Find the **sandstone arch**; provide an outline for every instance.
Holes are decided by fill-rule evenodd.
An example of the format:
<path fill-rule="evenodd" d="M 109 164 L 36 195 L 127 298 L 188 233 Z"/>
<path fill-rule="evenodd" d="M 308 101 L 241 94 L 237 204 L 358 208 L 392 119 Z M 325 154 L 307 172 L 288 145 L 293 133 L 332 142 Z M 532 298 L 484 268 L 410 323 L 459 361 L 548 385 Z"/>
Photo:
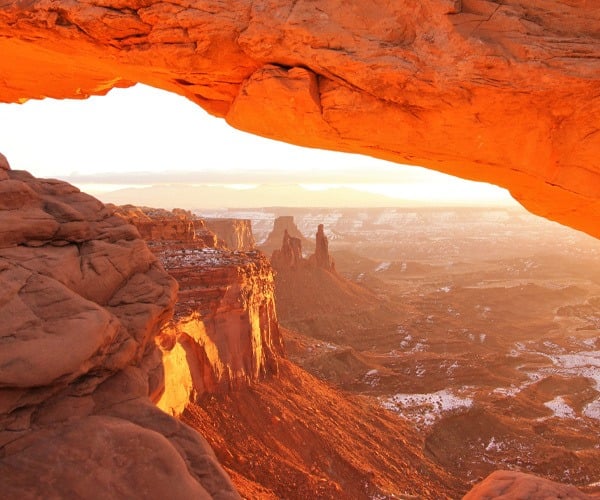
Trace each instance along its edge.
<path fill-rule="evenodd" d="M 465 178 L 490 182 L 507 188 L 528 210 L 600 237 L 600 7 L 596 2 L 556 0 L 449 0 L 346 2 L 339 0 L 224 0 L 216 3 L 203 0 L 22 0 L 0 2 L 0 101 L 15 102 L 41 97 L 80 98 L 140 82 L 182 94 L 239 129 L 301 145 L 362 153 L 402 163 L 422 165 Z"/>

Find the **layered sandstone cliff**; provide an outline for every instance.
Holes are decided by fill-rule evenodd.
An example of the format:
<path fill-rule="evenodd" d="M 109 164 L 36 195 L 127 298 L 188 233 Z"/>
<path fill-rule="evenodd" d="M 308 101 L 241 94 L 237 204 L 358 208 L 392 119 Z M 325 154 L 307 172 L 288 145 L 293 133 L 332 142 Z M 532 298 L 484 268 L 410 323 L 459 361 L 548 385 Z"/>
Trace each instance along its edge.
<path fill-rule="evenodd" d="M 194 402 L 206 394 L 227 392 L 277 373 L 278 361 L 284 352 L 275 309 L 273 272 L 268 260 L 258 251 L 232 251 L 221 246 L 223 240 L 212 232 L 201 240 L 193 236 L 208 225 L 188 212 L 145 208 L 120 207 L 118 213 L 150 238 L 148 244 L 168 272 L 180 284 L 174 319 L 159 333 L 158 342 L 163 354 L 166 386 L 157 403 L 159 408 L 178 416 L 190 402 Z M 225 237 L 229 229 L 240 230 L 229 234 L 242 247 L 252 242 L 249 223 L 227 219 L 221 224 L 216 220 L 211 220 L 210 227 L 220 226 Z M 187 231 L 193 225 L 194 231 Z"/>
<path fill-rule="evenodd" d="M 145 0 L 34 0 L 0 3 L 1 101 L 14 102 L 47 96 L 81 98 L 141 82 L 181 94 L 240 129 L 305 146 L 361 153 L 402 163 L 422 165 L 462 177 L 494 183 L 507 188 L 528 210 L 600 236 L 599 124 L 600 7 L 594 2 L 559 0 L 448 0 L 349 2 L 334 0 L 226 0 L 218 3 Z"/>
<path fill-rule="evenodd" d="M 204 220 L 208 229 L 215 233 L 228 249 L 234 250 L 248 251 L 254 249 L 255 245 L 255 241 L 252 232 L 251 221 L 248 219 L 232 219 L 230 218 L 216 219 L 209 218 Z"/>
<path fill-rule="evenodd" d="M 201 248 L 206 247 L 215 247 L 219 246 L 217 235 L 208 227 L 205 221 L 195 216 L 189 211 L 179 209 L 169 210 L 146 207 L 136 207 L 132 205 L 114 207 L 117 214 L 137 228 L 142 238 L 149 244 L 155 246 L 183 244 L 189 247 Z"/>
<path fill-rule="evenodd" d="M 172 396 L 168 387 L 158 406 L 175 414 L 180 413 L 189 401 L 194 401 L 208 393 L 227 392 L 277 373 L 279 359 L 284 351 L 275 309 L 273 273 L 268 260 L 258 252 L 236 253 L 221 250 L 207 249 L 203 251 L 187 252 L 184 256 L 171 254 L 160 256 L 171 275 L 177 279 L 180 285 L 180 297 L 176 312 L 176 320 L 162 332 L 160 339 L 168 380 L 175 382 L 174 374 L 187 380 L 185 386 L 189 388 L 188 397 L 181 398 L 181 385 L 172 387 L 180 396 Z M 183 366 L 179 361 L 182 354 L 187 363 Z"/>
<path fill-rule="evenodd" d="M 149 399 L 163 392 L 164 380 L 160 352 L 153 340 L 173 312 L 177 287 L 139 236 L 138 231 L 98 201 L 61 181 L 34 178 L 26 172 L 9 170 L 4 157 L 0 156 L 0 341 L 0 490 L 5 498 L 94 496 L 98 491 L 108 497 L 120 497 L 239 498 L 206 442 L 194 431 L 158 410 Z"/>

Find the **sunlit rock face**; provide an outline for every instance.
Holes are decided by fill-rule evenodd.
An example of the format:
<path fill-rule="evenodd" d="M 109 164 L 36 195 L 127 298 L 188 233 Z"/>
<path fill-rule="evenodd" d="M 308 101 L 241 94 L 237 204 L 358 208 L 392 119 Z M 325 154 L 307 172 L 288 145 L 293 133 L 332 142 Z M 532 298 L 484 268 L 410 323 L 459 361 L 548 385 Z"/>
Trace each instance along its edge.
<path fill-rule="evenodd" d="M 158 410 L 149 399 L 165 389 L 160 351 L 153 340 L 173 312 L 177 287 L 141 239 L 137 230 L 95 199 L 60 181 L 37 179 L 22 171 L 11 171 L 4 156 L 0 157 L 0 374 L 0 490 L 6 498 L 26 498 L 88 496 L 96 490 L 109 497 L 135 497 L 148 491 L 157 497 L 200 498 L 238 498 L 226 474 L 221 469 L 210 447 L 197 433 Z"/>
<path fill-rule="evenodd" d="M 239 129 L 302 145 L 362 153 L 402 163 L 422 165 L 462 177 L 494 183 L 507 188 L 527 209 L 599 237 L 600 233 L 600 125 L 600 7 L 597 3 L 560 0 L 513 0 L 506 2 L 479 0 L 448 0 L 349 2 L 334 0 L 226 0 L 221 2 L 133 0 L 33 1 L 0 3 L 1 57 L 0 101 L 15 102 L 47 96 L 84 98 L 116 87 L 141 82 L 182 94 Z"/>
<path fill-rule="evenodd" d="M 158 246 L 164 245 L 171 246 L 175 244 L 185 245 L 197 248 L 218 246 L 218 240 L 215 234 L 208 228 L 203 220 L 196 217 L 189 211 L 179 209 L 169 210 L 146 207 L 136 207 L 131 205 L 114 207 L 117 215 L 136 227 L 144 240 Z"/>
<path fill-rule="evenodd" d="M 145 207 L 124 206 L 115 208 L 118 215 L 138 228 L 147 240 L 149 247 L 179 284 L 179 292 L 174 319 L 162 329 L 157 339 L 161 350 L 165 374 L 165 387 L 156 400 L 158 407 L 173 415 L 180 415 L 188 403 L 196 401 L 206 394 L 225 393 L 278 373 L 278 363 L 284 351 L 275 308 L 273 271 L 268 260 L 260 252 L 240 250 L 254 244 L 250 221 L 230 219 L 213 219 L 206 223 L 189 212 L 176 209 L 172 211 Z M 207 228 L 214 228 L 220 231 L 219 238 Z M 224 248 L 226 242 L 235 249 Z"/>
<path fill-rule="evenodd" d="M 225 218 L 221 219 L 205 219 L 206 227 L 214 232 L 226 248 L 235 251 L 246 251 L 254 249 L 255 245 L 254 237 L 252 232 L 251 221 L 248 219 L 238 219 Z"/>

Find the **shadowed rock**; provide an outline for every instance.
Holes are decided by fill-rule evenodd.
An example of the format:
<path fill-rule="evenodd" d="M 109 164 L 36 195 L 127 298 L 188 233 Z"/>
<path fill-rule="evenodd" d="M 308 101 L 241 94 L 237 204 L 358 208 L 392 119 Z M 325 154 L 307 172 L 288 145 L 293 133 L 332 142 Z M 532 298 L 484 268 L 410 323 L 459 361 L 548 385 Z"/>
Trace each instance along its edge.
<path fill-rule="evenodd" d="M 173 313 L 177 287 L 141 239 L 137 230 L 95 199 L 64 182 L 35 178 L 25 172 L 1 169 L 7 176 L 0 179 L 0 380 L 0 490 L 6 498 L 74 497 L 100 494 L 109 497 L 138 496 L 161 498 L 171 495 L 181 498 L 239 498 L 208 445 L 197 433 L 159 411 L 148 398 L 163 392 L 164 380 L 160 353 L 153 339 Z"/>

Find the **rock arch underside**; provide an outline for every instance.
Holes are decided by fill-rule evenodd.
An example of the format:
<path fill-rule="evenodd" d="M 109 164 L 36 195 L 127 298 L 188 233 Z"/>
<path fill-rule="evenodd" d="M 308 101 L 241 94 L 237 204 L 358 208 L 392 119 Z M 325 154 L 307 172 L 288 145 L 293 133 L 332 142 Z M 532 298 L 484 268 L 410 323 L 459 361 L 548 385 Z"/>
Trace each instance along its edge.
<path fill-rule="evenodd" d="M 306 0 L 80 0 L 20 0 L 0 2 L 0 102 L 20 102 L 33 98 L 83 98 L 140 82 L 181 94 L 239 129 L 305 146 L 361 153 L 405 164 L 417 164 L 466 178 L 505 186 L 528 210 L 599 237 L 600 233 L 600 5 L 592 0 L 424 0 L 374 1 Z"/>
<path fill-rule="evenodd" d="M 183 95 L 236 128 L 304 146 L 360 153 L 401 163 L 421 165 L 465 178 L 489 182 L 505 187 L 529 210 L 600 238 L 600 4 L 592 0 L 369 0 L 169 0 L 0 0 L 0 103 L 43 98 L 86 98 L 140 82 Z M 231 291 L 227 306 L 250 325 L 247 341 L 253 361 L 230 373 L 216 346 L 205 359 L 192 338 L 164 328 L 176 303 L 176 285 L 140 238 L 147 217 L 131 209 L 127 218 L 61 181 L 36 179 L 25 172 L 12 170 L 0 154 L 0 490 L 9 497 L 45 496 L 49 488 L 60 496 L 112 488 L 127 497 L 239 498 L 204 438 L 155 407 L 172 366 L 197 348 L 199 362 L 233 378 L 254 379 L 253 372 L 277 372 L 281 341 L 272 299 L 272 272 L 259 253 L 243 263 L 236 254 L 228 265 L 243 302 Z M 529 490 L 584 499 L 575 489 L 520 474 L 497 472 L 468 498 L 485 498 L 488 491 L 517 495 Z M 188 233 L 189 223 L 175 213 L 169 229 Z M 196 321 L 199 339 L 207 339 L 214 333 Z M 193 283 L 196 276 L 183 266 L 180 271 Z M 199 373 L 198 378 L 219 385 L 207 373 Z M 194 241 L 198 252 L 209 243 Z M 225 272 L 212 279 L 231 279 Z M 443 473 L 430 481 L 445 482 Z"/>

